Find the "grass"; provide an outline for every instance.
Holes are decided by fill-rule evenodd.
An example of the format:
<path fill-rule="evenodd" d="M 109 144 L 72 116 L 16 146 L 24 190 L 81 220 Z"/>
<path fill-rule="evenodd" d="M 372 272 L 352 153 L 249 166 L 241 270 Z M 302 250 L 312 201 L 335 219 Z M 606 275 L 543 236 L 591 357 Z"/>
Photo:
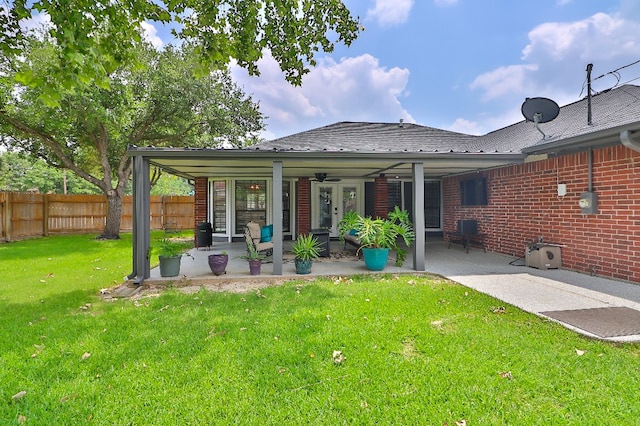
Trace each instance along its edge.
<path fill-rule="evenodd" d="M 468 425 L 539 425 L 636 424 L 640 415 L 637 397 L 640 393 L 640 345 L 614 344 L 591 340 L 479 293 L 436 277 L 388 276 L 375 279 L 360 277 L 287 283 L 247 294 L 201 292 L 187 295 L 173 289 L 153 298 L 104 302 L 98 297 L 99 289 L 117 283 L 130 269 L 130 235 L 119 241 L 96 241 L 86 236 L 57 237 L 0 245 L 0 324 L 0 424 L 30 424 L 169 425 L 180 424 L 454 424 L 465 419 Z M 21 399 L 12 399 L 19 391 L 27 391 Z"/>

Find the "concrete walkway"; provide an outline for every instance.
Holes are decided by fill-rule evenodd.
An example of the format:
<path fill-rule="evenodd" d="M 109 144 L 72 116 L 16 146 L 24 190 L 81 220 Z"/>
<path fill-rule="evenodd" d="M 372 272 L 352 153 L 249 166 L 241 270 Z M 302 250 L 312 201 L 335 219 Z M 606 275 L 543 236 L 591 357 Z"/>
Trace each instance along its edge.
<path fill-rule="evenodd" d="M 444 276 L 465 286 L 469 287 L 527 311 L 554 320 L 542 312 L 615 307 L 626 307 L 640 311 L 640 285 L 593 276 L 563 269 L 540 270 L 523 266 L 524 260 L 493 253 L 485 253 L 480 250 L 472 250 L 466 255 L 460 255 L 461 249 L 436 250 L 435 246 L 427 252 L 427 270 Z M 640 334 L 604 338 L 603 340 L 626 342 L 640 342 Z M 555 321 L 567 327 L 590 337 L 602 338 L 589 332 L 559 321 Z"/>
<path fill-rule="evenodd" d="M 616 307 L 627 307 L 640 312 L 640 285 L 598 277 L 562 269 L 540 270 L 524 266 L 524 260 L 493 253 L 485 253 L 479 249 L 471 249 L 468 254 L 460 245 L 454 245 L 449 249 L 446 242 L 437 241 L 426 244 L 426 271 L 443 276 L 463 285 L 540 316 L 546 317 L 582 334 L 599 339 L 623 342 L 640 342 L 640 334 L 625 335 L 603 338 L 587 331 L 549 317 L 543 312 Z M 221 280 L 225 282 L 250 279 L 256 280 L 255 276 L 249 276 L 247 262 L 239 258 L 246 248 L 244 244 L 215 243 L 211 250 L 191 250 L 193 259 L 184 258 L 181 274 L 195 284 Z M 362 262 L 352 258 L 339 260 L 322 259 L 314 263 L 311 276 L 368 274 Z M 208 268 L 207 255 L 227 250 L 230 258 L 226 276 L 214 277 Z M 271 276 L 271 265 L 265 264 L 259 279 L 265 281 L 300 278 L 291 262 L 283 265 L 283 276 Z M 410 253 L 403 267 L 399 268 L 389 263 L 384 273 L 412 273 L 412 263 Z M 344 251 L 341 243 L 331 241 L 331 253 Z M 150 281 L 162 280 L 156 267 L 151 273 Z M 640 331 L 640 323 L 636 326 Z"/>

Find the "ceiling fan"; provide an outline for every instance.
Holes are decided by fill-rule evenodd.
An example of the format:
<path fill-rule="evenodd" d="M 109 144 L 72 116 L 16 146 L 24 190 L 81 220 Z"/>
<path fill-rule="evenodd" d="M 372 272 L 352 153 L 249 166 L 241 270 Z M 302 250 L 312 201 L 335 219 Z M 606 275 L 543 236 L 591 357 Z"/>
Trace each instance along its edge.
<path fill-rule="evenodd" d="M 312 179 L 312 181 L 323 182 L 338 182 L 342 179 L 338 178 L 329 178 L 327 177 L 327 173 L 323 173 L 315 173 L 315 179 Z"/>

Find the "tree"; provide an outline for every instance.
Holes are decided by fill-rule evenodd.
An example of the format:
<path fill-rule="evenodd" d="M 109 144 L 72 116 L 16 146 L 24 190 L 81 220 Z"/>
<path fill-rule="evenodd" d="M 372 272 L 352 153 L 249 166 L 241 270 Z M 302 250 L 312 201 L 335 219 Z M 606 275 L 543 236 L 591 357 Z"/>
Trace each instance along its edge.
<path fill-rule="evenodd" d="M 151 195 L 193 195 L 194 191 L 193 185 L 189 184 L 187 180 L 181 177 L 169 174 L 163 173 L 151 189 Z"/>
<path fill-rule="evenodd" d="M 145 66 L 124 64 L 110 75 L 110 89 L 93 86 L 83 86 L 61 91 L 59 106 L 49 106 L 41 101 L 39 87 L 16 84 L 16 75 L 28 71 L 39 78 L 47 78 L 52 67 L 56 66 L 59 49 L 51 40 L 30 37 L 24 40 L 26 44 L 21 61 L 14 61 L 11 66 L 0 66 L 0 144 L 27 152 L 55 167 L 68 169 L 99 188 L 107 197 L 107 219 L 102 238 L 118 238 L 123 196 L 132 171 L 132 162 L 126 151 L 128 145 L 217 147 L 222 143 L 238 146 L 255 140 L 255 133 L 263 128 L 263 120 L 256 104 L 235 85 L 227 72 L 214 72 L 197 79 L 193 78 L 194 70 L 200 65 L 193 48 L 186 45 L 180 49 L 169 47 L 160 52 L 141 44 L 137 50 L 138 62 Z"/>
<path fill-rule="evenodd" d="M 129 0 L 125 2 L 101 0 L 5 0 L 0 6 L 0 51 L 5 57 L 20 56 L 29 44 L 23 28 L 26 21 L 39 14 L 47 14 L 51 23 L 47 32 L 59 48 L 56 61 L 51 67 L 49 77 L 36 75 L 24 70 L 16 76 L 24 83 L 41 87 L 42 99 L 50 105 L 57 105 L 61 100 L 61 91 L 80 86 L 111 87 L 111 73 L 123 65 L 137 62 L 137 49 L 142 37 L 140 29 L 143 21 L 159 22 L 171 26 L 176 37 L 193 45 L 200 64 L 199 75 L 223 68 L 233 59 L 253 75 L 258 74 L 256 63 L 267 48 L 279 64 L 290 82 L 300 84 L 302 76 L 315 62 L 314 58 L 319 49 L 330 53 L 338 41 L 348 45 L 357 37 L 360 26 L 340 0 L 231 0 L 211 1 L 189 0 Z"/>
<path fill-rule="evenodd" d="M 12 191 L 23 192 L 35 190 L 41 193 L 66 193 L 73 194 L 97 194 L 101 192 L 99 188 L 82 179 L 78 178 L 74 173 L 49 166 L 42 159 L 30 157 L 27 153 L 9 152 L 0 153 L 0 191 Z"/>
<path fill-rule="evenodd" d="M 56 192 L 57 187 L 61 180 L 58 180 L 59 174 L 57 170 L 47 166 L 45 162 L 41 160 L 37 160 L 33 161 L 29 156 L 11 152 L 5 152 L 0 154 L 0 191 L 16 191 L 20 192 L 35 191 L 44 193 L 51 192 Z"/>

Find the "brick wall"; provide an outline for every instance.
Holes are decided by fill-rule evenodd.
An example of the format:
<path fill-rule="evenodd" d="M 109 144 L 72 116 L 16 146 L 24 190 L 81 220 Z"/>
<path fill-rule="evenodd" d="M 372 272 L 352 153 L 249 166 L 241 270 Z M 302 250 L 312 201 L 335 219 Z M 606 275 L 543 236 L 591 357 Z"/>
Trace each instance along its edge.
<path fill-rule="evenodd" d="M 300 177 L 297 182 L 297 191 L 296 226 L 297 234 L 300 235 L 309 233 L 311 228 L 311 183 L 308 177 Z"/>
<path fill-rule="evenodd" d="M 203 221 L 207 221 L 207 199 L 208 179 L 205 177 L 201 177 L 199 178 L 195 178 L 194 183 L 194 239 L 197 234 L 197 225 Z"/>
<path fill-rule="evenodd" d="M 374 203 L 374 217 L 386 218 L 389 211 L 388 198 L 388 191 L 387 178 L 385 175 L 381 175 L 375 178 Z"/>
<path fill-rule="evenodd" d="M 545 241 L 566 245 L 562 249 L 562 267 L 640 283 L 640 154 L 620 145 L 593 150 L 593 190 L 598 194 L 598 215 L 583 215 L 578 204 L 581 194 L 588 189 L 588 154 L 584 152 L 486 171 L 480 174 L 486 176 L 489 202 L 488 206 L 460 206 L 460 181 L 479 176 L 476 174 L 445 179 L 443 183 L 445 230 L 454 231 L 457 219 L 478 219 L 479 232 L 487 234 L 487 249 L 516 257 L 524 256 L 525 244 L 542 236 Z M 566 183 L 567 196 L 557 197 L 557 183 Z"/>

